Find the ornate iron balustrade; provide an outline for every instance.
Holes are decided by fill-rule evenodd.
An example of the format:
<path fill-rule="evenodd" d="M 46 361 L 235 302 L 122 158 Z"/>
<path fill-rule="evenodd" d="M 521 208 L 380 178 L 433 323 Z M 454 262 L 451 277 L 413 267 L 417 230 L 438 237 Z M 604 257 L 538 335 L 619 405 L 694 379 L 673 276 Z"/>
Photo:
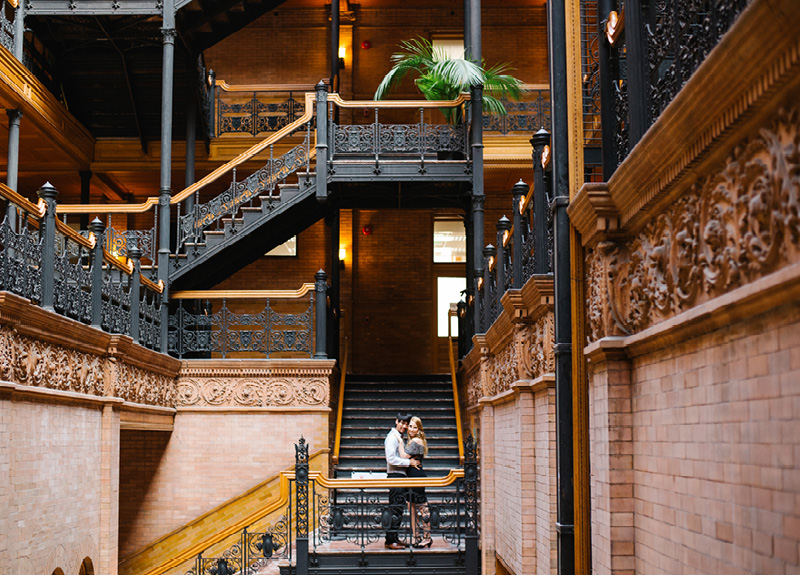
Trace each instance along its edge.
<path fill-rule="evenodd" d="M 305 114 L 306 109 L 304 97 L 305 92 L 313 90 L 314 85 L 274 86 L 233 86 L 219 80 L 214 86 L 216 102 L 215 110 L 215 135 L 220 136 L 226 134 L 250 134 L 254 136 L 263 133 L 275 132 L 289 125 Z"/>
<path fill-rule="evenodd" d="M 34 205 L 4 185 L 0 185 L 0 195 L 8 201 L 10 206 L 0 227 L 0 288 L 22 296 L 47 309 L 112 333 L 120 333 L 131 336 L 135 342 L 152 349 L 157 349 L 160 342 L 160 314 L 162 285 L 157 285 L 141 275 L 139 250 L 131 245 L 128 255 L 131 261 L 125 264 L 104 249 L 104 225 L 96 219 L 85 236 L 73 230 L 55 217 L 57 190 L 47 183 L 38 192 L 40 200 L 38 205 Z"/>
<path fill-rule="evenodd" d="M 495 132 L 503 134 L 516 133 L 523 133 L 528 134 L 543 128 L 550 130 L 551 126 L 550 95 L 549 88 L 530 88 L 525 91 L 522 101 L 513 101 L 503 97 L 501 101 L 505 106 L 507 114 L 503 116 L 497 115 L 483 115 L 483 128 L 485 132 Z"/>
<path fill-rule="evenodd" d="M 234 544 L 216 556 L 204 556 L 202 552 L 196 557 L 193 567 L 184 575 L 255 575 L 266 569 L 275 561 L 289 561 L 292 556 L 293 541 L 292 536 L 292 497 L 289 497 L 289 502 L 283 515 L 273 523 L 257 523 L 243 530 Z"/>
<path fill-rule="evenodd" d="M 308 283 L 295 291 L 228 292 L 200 291 L 175 292 L 170 297 L 178 302 L 178 309 L 169 316 L 168 339 L 168 352 L 175 357 L 272 357 L 278 354 L 284 357 L 314 356 L 314 331 L 325 333 L 326 317 L 322 315 L 322 325 L 315 325 L 315 295 L 317 303 L 325 311 L 327 286 L 323 280 L 320 292 L 315 284 Z"/>
<path fill-rule="evenodd" d="M 674 0 L 652 0 L 643 3 L 619 0 L 617 9 L 608 14 L 597 13 L 598 29 L 602 31 L 599 62 L 601 90 L 609 94 L 602 99 L 611 112 L 603 115 L 603 145 L 615 148 L 609 152 L 619 165 L 648 129 L 653 124 L 732 25 L 738 16 L 748 6 L 749 0 L 693 0 L 687 3 Z M 592 52 L 591 35 L 586 35 L 583 40 L 583 52 Z M 605 180 L 610 177 L 610 167 L 606 167 Z"/>
<path fill-rule="evenodd" d="M 513 222 L 504 216 L 497 223 L 496 247 L 490 244 L 485 247 L 483 254 L 483 274 L 478 283 L 478 296 L 475 301 L 476 333 L 485 333 L 502 312 L 501 298 L 508 289 L 520 289 L 534 275 L 552 274 L 553 270 L 553 226 L 549 174 L 549 132 L 540 129 L 531 140 L 534 147 L 534 185 L 529 187 L 522 180 L 512 187 L 512 206 Z M 460 342 L 460 348 L 469 351 L 469 341 Z M 468 306 L 466 301 L 461 306 Z"/>
<path fill-rule="evenodd" d="M 198 240 L 202 232 L 228 215 L 234 216 L 240 208 L 248 204 L 261 195 L 273 196 L 276 187 L 303 166 L 309 172 L 311 152 L 310 148 L 311 126 L 309 122 L 302 142 L 278 158 L 273 158 L 274 145 L 269 146 L 270 158 L 264 166 L 240 182 L 236 182 L 236 169 L 233 169 L 233 180 L 226 190 L 205 204 L 195 203 L 191 211 L 184 215 L 180 215 L 180 203 L 178 207 L 178 225 L 177 250 L 190 240 Z"/>
<path fill-rule="evenodd" d="M 467 142 L 466 123 L 456 126 L 425 123 L 420 112 L 420 122 L 416 124 L 383 124 L 378 121 L 378 109 L 375 109 L 375 122 L 367 125 L 347 125 L 331 124 L 330 146 L 332 157 L 338 154 L 369 154 L 378 157 L 385 154 L 433 155 L 439 152 L 457 152 L 466 158 L 467 150 Z"/>

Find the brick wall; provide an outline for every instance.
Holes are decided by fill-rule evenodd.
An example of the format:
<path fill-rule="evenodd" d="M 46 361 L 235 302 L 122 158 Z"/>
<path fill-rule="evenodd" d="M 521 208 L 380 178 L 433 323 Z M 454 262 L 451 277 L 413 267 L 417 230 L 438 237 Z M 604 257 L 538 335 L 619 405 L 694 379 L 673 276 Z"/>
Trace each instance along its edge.
<path fill-rule="evenodd" d="M 110 536 L 116 538 L 116 515 L 113 509 L 105 509 L 105 523 L 103 505 L 111 503 L 103 495 L 102 453 L 115 450 L 116 444 L 102 445 L 102 408 L 97 405 L 81 405 L 75 401 L 64 403 L 0 396 L 0 540 L 0 571 L 16 575 L 51 574 L 59 567 L 65 574 L 77 574 L 84 559 L 88 558 L 97 571 L 102 568 L 101 549 L 106 548 Z"/>
<path fill-rule="evenodd" d="M 288 467 L 294 462 L 294 444 L 301 435 L 309 439 L 311 450 L 328 447 L 328 410 L 318 412 L 220 411 L 180 411 L 176 415 L 172 434 L 122 430 L 120 442 L 120 559 L 130 555 L 151 542 Z"/>
<path fill-rule="evenodd" d="M 552 574 L 556 572 L 556 537 L 554 529 L 556 514 L 555 453 L 555 396 L 553 386 L 545 384 L 531 386 L 529 382 L 518 382 L 515 392 L 484 399 L 481 422 L 482 524 L 483 568 L 487 575 L 506 572 L 521 574 L 525 573 Z"/>
<path fill-rule="evenodd" d="M 800 473 L 797 459 L 800 448 L 797 419 L 800 414 L 800 306 L 789 304 L 757 317 L 627 360 L 600 361 L 590 377 L 590 430 L 593 477 L 592 502 L 593 559 L 596 573 L 662 574 L 684 572 L 719 573 L 787 573 L 797 571 L 800 542 Z"/>

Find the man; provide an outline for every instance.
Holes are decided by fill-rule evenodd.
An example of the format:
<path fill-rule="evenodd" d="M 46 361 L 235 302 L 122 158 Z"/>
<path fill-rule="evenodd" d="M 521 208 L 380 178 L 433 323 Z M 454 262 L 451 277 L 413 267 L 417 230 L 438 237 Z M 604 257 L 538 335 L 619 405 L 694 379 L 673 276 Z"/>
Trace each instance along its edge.
<path fill-rule="evenodd" d="M 400 456 L 400 446 L 403 441 L 402 437 L 406 430 L 411 418 L 410 414 L 398 413 L 394 428 L 390 430 L 385 439 L 385 454 L 387 465 L 387 478 L 406 478 L 408 466 L 419 467 L 419 461 L 413 458 L 404 458 Z M 398 487 L 389 489 L 389 510 L 391 514 L 391 527 L 386 530 L 385 547 L 389 549 L 404 549 L 409 545 L 400 541 L 398 535 L 406 502 L 406 488 Z"/>

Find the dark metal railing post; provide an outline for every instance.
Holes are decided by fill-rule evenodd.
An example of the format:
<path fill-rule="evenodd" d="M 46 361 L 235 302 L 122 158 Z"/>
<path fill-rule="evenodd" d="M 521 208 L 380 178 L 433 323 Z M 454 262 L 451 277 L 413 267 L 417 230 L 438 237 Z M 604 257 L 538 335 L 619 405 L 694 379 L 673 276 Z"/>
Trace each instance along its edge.
<path fill-rule="evenodd" d="M 550 134 L 546 129 L 541 129 L 529 140 L 534 150 L 532 155 L 534 172 L 533 220 L 534 246 L 533 253 L 534 261 L 533 274 L 546 274 L 549 270 L 549 250 L 547 244 L 547 213 L 550 208 L 544 183 L 544 167 L 542 163 L 543 151 L 550 141 Z"/>
<path fill-rule="evenodd" d="M 490 328 L 493 322 L 492 311 L 492 305 L 494 297 L 494 292 L 492 284 L 492 275 L 493 259 L 496 254 L 496 248 L 491 244 L 487 244 L 483 251 L 484 270 L 483 277 L 483 318 L 482 322 L 485 333 Z"/>
<path fill-rule="evenodd" d="M 295 575 L 308 575 L 309 559 L 308 555 L 309 545 L 309 521 L 308 478 L 309 472 L 308 445 L 301 435 L 299 443 L 295 444 L 296 456 L 295 470 L 296 532 L 296 564 Z"/>
<path fill-rule="evenodd" d="M 96 217 L 88 226 L 90 232 L 94 234 L 96 240 L 91 259 L 92 287 L 91 291 L 92 305 L 92 326 L 101 330 L 102 322 L 102 297 L 103 275 L 103 252 L 105 240 L 105 226 L 101 220 Z"/>
<path fill-rule="evenodd" d="M 506 287 L 506 263 L 508 259 L 506 247 L 507 237 L 510 232 L 512 226 L 511 222 L 505 215 L 498 220 L 496 225 L 497 231 L 496 242 L 497 240 L 497 259 L 496 264 L 497 288 L 499 296 L 505 293 Z"/>
<path fill-rule="evenodd" d="M 464 492 L 465 506 L 465 575 L 478 575 L 480 567 L 480 558 L 478 546 L 478 480 L 477 447 L 471 433 L 465 442 L 464 481 L 465 488 Z"/>
<path fill-rule="evenodd" d="M 327 130 L 328 126 L 327 111 L 327 100 L 328 96 L 327 87 L 322 81 L 315 85 L 316 95 L 316 164 L 316 200 L 322 202 L 327 201 L 328 194 L 327 189 L 328 139 Z"/>
<path fill-rule="evenodd" d="M 48 181 L 37 191 L 37 195 L 45 201 L 47 207 L 45 216 L 41 226 L 45 229 L 39 231 L 43 239 L 43 250 L 41 275 L 42 287 L 41 300 L 42 308 L 50 311 L 54 310 L 53 304 L 54 300 L 55 258 L 56 209 L 58 192 Z"/>
<path fill-rule="evenodd" d="M 634 1 L 625 3 L 625 26 L 628 87 L 629 135 L 629 148 L 633 149 L 649 127 L 649 120 L 647 59 L 643 8 L 641 2 Z"/>
<path fill-rule="evenodd" d="M 607 38 L 605 29 L 609 14 L 617 9 L 615 0 L 599 0 L 597 29 L 598 37 L 598 56 L 602 145 L 603 179 L 607 182 L 617 167 L 617 156 L 614 133 L 616 127 L 615 114 L 614 79 L 617 75 L 618 59 L 617 49 L 611 45 Z"/>
<path fill-rule="evenodd" d="M 512 247 L 512 287 L 515 289 L 521 289 L 523 284 L 523 272 L 522 205 L 523 199 L 528 189 L 527 184 L 521 180 L 512 187 L 513 207 L 513 224 Z"/>
<path fill-rule="evenodd" d="M 142 254 L 137 245 L 132 245 L 128 247 L 128 257 L 133 261 L 133 272 L 131 278 L 131 284 L 130 291 L 131 303 L 130 312 L 131 316 L 130 321 L 130 336 L 135 343 L 139 343 L 140 325 L 140 314 L 141 268 L 140 259 Z"/>
<path fill-rule="evenodd" d="M 315 275 L 316 318 L 315 347 L 314 359 L 327 359 L 326 343 L 327 327 L 326 329 L 327 301 L 327 275 L 324 270 L 319 270 Z"/>

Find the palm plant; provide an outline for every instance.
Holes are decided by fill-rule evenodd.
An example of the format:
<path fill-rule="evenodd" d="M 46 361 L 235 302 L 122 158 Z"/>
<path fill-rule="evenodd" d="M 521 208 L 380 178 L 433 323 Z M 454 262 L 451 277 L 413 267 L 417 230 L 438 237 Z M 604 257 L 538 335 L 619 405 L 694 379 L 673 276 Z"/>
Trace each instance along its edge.
<path fill-rule="evenodd" d="M 523 89 L 522 81 L 506 73 L 510 68 L 505 64 L 499 64 L 485 69 L 485 62 L 479 64 L 464 58 L 451 58 L 442 49 L 436 48 L 427 38 L 419 38 L 403 41 L 400 45 L 401 51 L 392 55 L 393 67 L 385 76 L 375 93 L 374 99 L 382 99 L 410 73 L 416 75 L 414 83 L 427 100 L 453 100 L 474 85 L 482 84 L 484 89 L 483 100 L 483 109 L 484 113 L 503 115 L 507 113 L 501 99 L 505 97 L 519 99 Z M 447 108 L 441 110 L 449 124 L 457 124 L 460 119 L 460 108 Z"/>

